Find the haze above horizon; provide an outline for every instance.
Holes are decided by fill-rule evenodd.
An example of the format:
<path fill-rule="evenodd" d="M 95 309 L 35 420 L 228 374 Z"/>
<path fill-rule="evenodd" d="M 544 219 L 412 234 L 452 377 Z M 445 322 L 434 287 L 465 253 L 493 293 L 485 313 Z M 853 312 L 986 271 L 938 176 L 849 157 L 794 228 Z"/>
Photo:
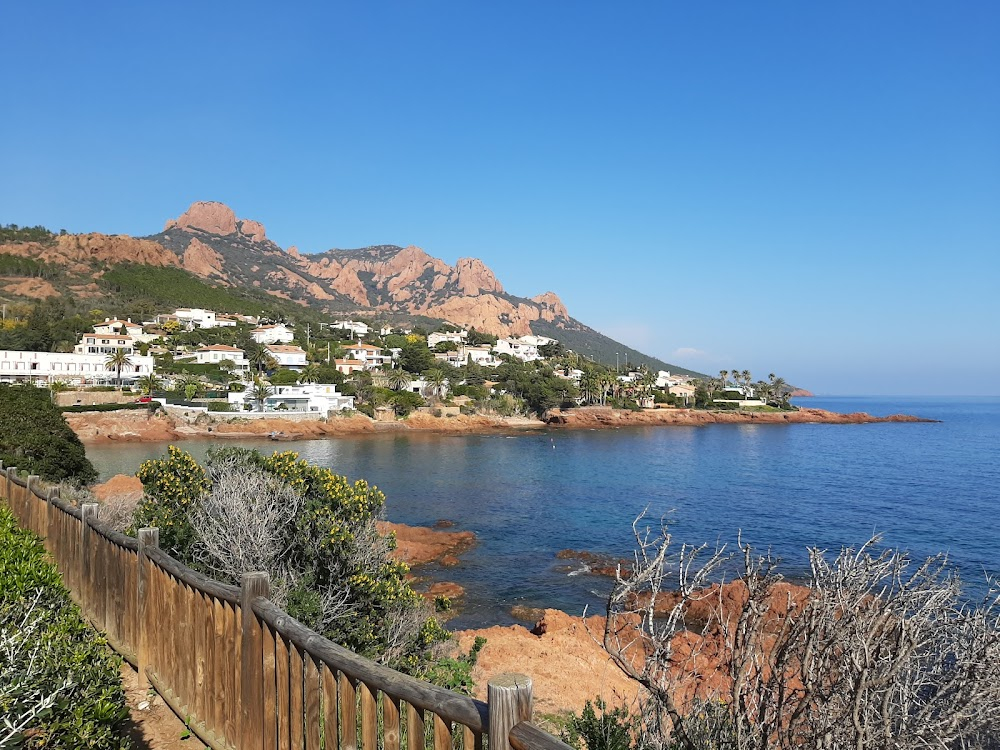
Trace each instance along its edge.
<path fill-rule="evenodd" d="M 717 3 L 707 6 L 664 4 L 407 3 L 307 4 L 288 11 L 271 4 L 8 3 L 0 12 L 6 33 L 0 56 L 7 115 L 1 119 L 0 222 L 148 236 L 197 200 L 217 200 L 266 225 L 269 238 L 305 252 L 379 244 L 416 245 L 452 264 L 461 255 L 482 258 L 511 293 L 529 296 L 551 289 L 560 295 L 574 317 L 644 352 L 695 370 L 750 369 L 758 377 L 772 373 L 823 394 L 1000 394 L 1000 59 L 1000 6 L 987 2 L 808 5 Z"/>

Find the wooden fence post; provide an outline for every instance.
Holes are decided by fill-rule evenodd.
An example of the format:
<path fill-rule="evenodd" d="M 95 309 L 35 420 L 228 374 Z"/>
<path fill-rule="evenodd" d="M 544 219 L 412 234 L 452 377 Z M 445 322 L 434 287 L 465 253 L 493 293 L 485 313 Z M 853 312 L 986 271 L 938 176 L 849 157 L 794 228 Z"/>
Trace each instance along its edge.
<path fill-rule="evenodd" d="M 35 501 L 37 492 L 36 488 L 41 476 L 29 474 L 26 483 L 23 512 L 26 520 L 26 524 L 31 531 L 39 536 L 43 536 L 44 532 L 39 525 L 36 510 L 37 504 Z"/>
<path fill-rule="evenodd" d="M 92 533 L 91 528 L 91 521 L 96 520 L 99 507 L 99 503 L 82 503 L 81 508 L 81 529 L 79 594 L 81 607 L 86 614 L 92 612 L 92 577 L 95 572 L 91 570 L 90 557 L 90 546 Z"/>
<path fill-rule="evenodd" d="M 4 472 L 5 478 L 5 490 L 4 495 L 8 501 L 12 505 L 13 502 L 12 491 L 13 486 L 12 477 L 17 475 L 17 467 L 7 467 Z"/>
<path fill-rule="evenodd" d="M 269 577 L 267 573 L 255 572 L 242 575 L 240 601 L 241 619 L 240 709 L 241 713 L 240 724 L 241 750 L 261 749 L 266 750 L 273 747 L 275 738 L 264 737 L 264 714 L 263 623 L 259 621 L 252 608 L 252 601 L 259 597 L 267 598 L 269 594 Z"/>
<path fill-rule="evenodd" d="M 489 680 L 487 687 L 487 697 L 489 720 L 489 750 L 511 750 L 509 735 L 512 728 L 519 723 L 532 720 L 532 682 L 530 677 L 520 674 L 513 673 L 500 675 Z"/>
<path fill-rule="evenodd" d="M 159 536 L 157 527 L 145 527 L 138 530 L 137 589 L 136 593 L 137 641 L 136 651 L 138 680 L 138 686 L 141 691 L 147 691 L 150 686 L 147 673 L 151 640 L 150 625 L 148 621 L 148 599 L 150 592 L 151 565 L 147 555 L 147 549 L 159 547 Z"/>

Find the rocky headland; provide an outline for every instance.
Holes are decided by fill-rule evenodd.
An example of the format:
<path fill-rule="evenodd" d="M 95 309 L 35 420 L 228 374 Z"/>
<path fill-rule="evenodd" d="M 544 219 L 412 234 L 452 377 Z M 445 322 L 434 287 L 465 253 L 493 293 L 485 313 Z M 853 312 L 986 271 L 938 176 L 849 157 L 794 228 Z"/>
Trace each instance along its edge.
<path fill-rule="evenodd" d="M 715 424 L 829 424 L 908 423 L 936 421 L 908 415 L 874 416 L 864 413 L 843 414 L 824 410 L 803 408 L 787 412 L 751 412 L 666 409 L 631 411 L 599 407 L 585 407 L 566 411 L 554 410 L 547 413 L 544 420 L 470 415 L 439 417 L 417 412 L 404 419 L 391 422 L 375 421 L 364 415 L 335 416 L 325 420 L 295 420 L 280 418 L 251 419 L 222 413 L 206 413 L 172 409 L 151 414 L 142 410 L 66 413 L 67 422 L 84 443 L 96 443 L 116 441 L 159 442 L 192 439 L 243 439 L 266 438 L 282 441 L 399 431 L 419 433 L 470 434 L 509 432 L 548 428 L 604 429 L 646 426 L 701 426 Z"/>
<path fill-rule="evenodd" d="M 936 421 L 909 415 L 874 416 L 862 412 L 847 414 L 812 408 L 800 408 L 795 411 L 725 411 L 682 409 L 651 409 L 632 411 L 602 407 L 583 407 L 566 411 L 554 410 L 547 413 L 545 423 L 551 427 L 578 428 L 612 428 L 634 426 L 676 425 L 693 426 L 720 424 L 861 424 L 895 422 L 907 423 Z"/>

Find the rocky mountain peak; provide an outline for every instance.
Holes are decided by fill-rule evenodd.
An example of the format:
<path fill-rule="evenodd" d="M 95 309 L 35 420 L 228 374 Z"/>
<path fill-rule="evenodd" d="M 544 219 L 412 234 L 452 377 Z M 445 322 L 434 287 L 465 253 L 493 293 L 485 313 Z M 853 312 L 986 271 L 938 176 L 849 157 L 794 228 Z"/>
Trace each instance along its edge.
<path fill-rule="evenodd" d="M 266 238 L 265 228 L 260 222 L 237 218 L 234 211 L 224 203 L 213 201 L 196 201 L 179 218 L 168 220 L 164 227 L 164 231 L 174 228 L 185 230 L 195 230 L 223 236 L 230 235 L 238 232 L 256 242 L 263 242 Z"/>
<path fill-rule="evenodd" d="M 483 292 L 492 293 L 503 293 L 504 289 L 493 273 L 479 258 L 459 258 L 455 266 L 455 282 L 463 295 L 474 296 Z"/>
<path fill-rule="evenodd" d="M 557 318 L 568 318 L 570 317 L 567 309 L 559 297 L 553 292 L 549 291 L 531 298 L 531 300 L 549 311 Z"/>

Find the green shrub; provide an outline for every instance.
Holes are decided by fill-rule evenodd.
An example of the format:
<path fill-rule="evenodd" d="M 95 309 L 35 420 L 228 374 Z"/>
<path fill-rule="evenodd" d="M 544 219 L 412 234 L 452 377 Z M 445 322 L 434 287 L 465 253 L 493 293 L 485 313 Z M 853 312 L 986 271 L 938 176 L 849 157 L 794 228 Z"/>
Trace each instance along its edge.
<path fill-rule="evenodd" d="M 89 483 L 97 479 L 97 473 L 87 457 L 82 443 L 66 422 L 58 407 L 53 404 L 48 390 L 28 385 L 5 385 L 0 385 L 0 459 L 8 466 L 14 466 L 52 481 L 70 481 Z"/>
<path fill-rule="evenodd" d="M 45 550 L 36 536 L 17 527 L 13 515 L 6 507 L 0 506 L 0 644 L 0 715 L 18 727 L 20 718 L 32 713 L 34 709 L 49 703 L 21 732 L 25 747 L 75 750 L 82 747 L 97 750 L 130 748 L 131 744 L 123 732 L 128 710 L 119 672 L 120 659 L 109 650 L 105 640 L 84 622 L 78 608 L 73 604 L 54 566 L 47 562 Z M 22 743 L 15 738 L 10 747 L 20 747 Z M 0 728 L 0 741 L 7 732 Z"/>
<path fill-rule="evenodd" d="M 604 701 L 598 697 L 594 703 L 587 701 L 581 714 L 570 719 L 569 724 L 563 735 L 564 741 L 580 750 L 631 750 L 633 746 L 633 739 L 638 733 L 638 724 L 635 718 L 630 715 L 627 708 L 622 706 L 609 711 Z M 642 743 L 636 742 L 636 748 L 641 747 Z"/>

